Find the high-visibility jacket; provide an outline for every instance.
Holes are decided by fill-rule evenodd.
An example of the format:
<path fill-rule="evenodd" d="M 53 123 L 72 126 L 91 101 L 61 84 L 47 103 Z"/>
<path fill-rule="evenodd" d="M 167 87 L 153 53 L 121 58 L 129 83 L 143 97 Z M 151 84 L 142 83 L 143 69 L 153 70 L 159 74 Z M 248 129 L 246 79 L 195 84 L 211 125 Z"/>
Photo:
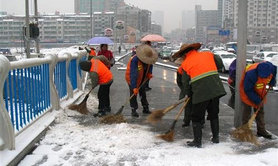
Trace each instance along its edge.
<path fill-rule="evenodd" d="M 141 83 L 142 83 L 143 79 L 147 79 L 142 77 L 144 76 L 144 68 L 143 63 L 139 60 L 138 59 L 137 71 L 137 75 L 136 88 L 139 88 Z M 126 74 L 125 73 L 125 78 L 128 84 L 131 85 L 131 64 L 132 60 L 136 57 L 137 59 L 136 55 L 134 56 L 132 56 L 129 61 L 127 65 Z M 147 75 L 147 74 L 149 71 L 150 65 L 148 65 L 148 68 L 145 75 Z"/>
<path fill-rule="evenodd" d="M 209 52 L 197 52 L 196 50 L 192 50 L 186 54 L 186 58 L 181 65 L 183 70 L 190 76 L 191 80 L 190 82 L 191 84 L 198 80 L 211 75 L 215 75 L 218 74 L 217 68 L 215 63 L 213 54 Z"/>
<path fill-rule="evenodd" d="M 252 101 L 250 99 L 247 95 L 244 89 L 244 81 L 246 72 L 253 70 L 256 70 L 259 63 L 254 63 L 256 64 L 251 64 L 246 67 L 241 79 L 240 86 L 240 92 L 241 100 L 246 104 L 255 108 L 256 108 L 259 106 L 256 104 Z M 256 84 L 255 82 L 254 90 L 258 96 L 262 99 L 266 94 L 266 85 L 269 84 L 273 76 L 271 73 L 267 78 L 264 78 L 258 77 Z M 266 103 L 266 99 L 265 97 L 263 102 Z"/>
<path fill-rule="evenodd" d="M 89 54 L 91 56 L 96 56 L 96 53 L 92 48 Z"/>
<path fill-rule="evenodd" d="M 182 74 L 182 66 L 179 66 L 177 70 L 177 71 L 181 76 Z"/>
<path fill-rule="evenodd" d="M 110 82 L 113 78 L 112 72 L 99 60 L 97 59 L 92 59 L 90 60 L 92 64 L 90 70 L 90 72 L 95 72 L 97 73 L 99 78 L 98 83 L 99 84 L 104 84 Z"/>

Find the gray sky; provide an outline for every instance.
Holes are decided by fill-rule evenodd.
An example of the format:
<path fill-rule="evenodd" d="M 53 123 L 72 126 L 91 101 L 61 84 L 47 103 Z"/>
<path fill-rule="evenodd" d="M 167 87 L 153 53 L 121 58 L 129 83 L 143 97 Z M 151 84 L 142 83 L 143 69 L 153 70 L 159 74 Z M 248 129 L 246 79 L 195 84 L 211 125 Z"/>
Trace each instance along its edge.
<path fill-rule="evenodd" d="M 164 17 L 165 31 L 168 32 L 173 29 L 181 27 L 181 14 L 183 10 L 194 10 L 196 4 L 201 4 L 203 9 L 217 10 L 217 0 L 125 0 L 126 3 L 132 5 L 136 6 L 142 9 L 147 9 L 151 11 L 164 11 Z M 62 13 L 74 13 L 74 0 L 38 0 L 38 8 L 41 13 L 54 13 L 55 11 L 59 11 Z M 25 0 L 0 0 L 0 11 L 6 11 L 11 14 L 24 14 L 25 8 Z M 33 0 L 28 0 L 32 7 L 33 5 Z"/>

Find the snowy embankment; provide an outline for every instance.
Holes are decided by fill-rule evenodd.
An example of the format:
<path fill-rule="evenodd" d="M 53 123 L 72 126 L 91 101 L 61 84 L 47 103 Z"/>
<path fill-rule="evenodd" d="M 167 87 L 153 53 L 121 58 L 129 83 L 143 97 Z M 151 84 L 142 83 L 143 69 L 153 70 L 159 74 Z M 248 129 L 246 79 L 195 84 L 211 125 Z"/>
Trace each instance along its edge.
<path fill-rule="evenodd" d="M 150 127 L 136 124 L 129 124 L 125 123 L 113 125 L 105 125 L 97 123 L 97 119 L 90 115 L 86 116 L 81 115 L 76 112 L 68 110 L 61 111 L 56 120 L 56 125 L 52 126 L 43 140 L 39 143 L 37 148 L 31 154 L 27 156 L 21 161 L 20 166 L 39 165 L 43 165 L 47 166 L 52 165 L 140 165 L 148 166 L 163 165 L 179 165 L 183 166 L 188 165 L 211 165 L 228 166 L 233 165 L 237 166 L 244 165 L 278 165 L 278 151 L 277 147 L 250 153 L 249 149 L 255 146 L 251 144 L 235 142 L 228 138 L 223 142 L 217 144 L 205 143 L 202 148 L 190 148 L 185 145 L 188 139 L 177 140 L 173 143 L 168 143 L 156 138 L 157 133 L 151 132 Z M 88 108 L 97 108 L 97 99 L 91 96 L 88 101 Z"/>

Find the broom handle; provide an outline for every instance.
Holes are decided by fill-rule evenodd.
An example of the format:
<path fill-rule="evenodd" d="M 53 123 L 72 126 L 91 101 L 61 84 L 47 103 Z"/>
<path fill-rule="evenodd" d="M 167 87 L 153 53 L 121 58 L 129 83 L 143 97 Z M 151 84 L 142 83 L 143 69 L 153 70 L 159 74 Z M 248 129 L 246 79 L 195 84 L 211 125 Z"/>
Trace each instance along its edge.
<path fill-rule="evenodd" d="M 170 130 L 167 132 L 171 132 L 169 131 L 174 130 L 176 123 L 178 119 L 183 111 L 187 104 L 190 99 L 189 96 L 185 101 L 185 102 L 181 108 L 180 109 L 178 113 L 175 118 L 175 119 L 172 124 Z"/>
<path fill-rule="evenodd" d="M 190 99 L 189 96 L 185 101 L 185 102 L 179 111 L 175 118 L 175 120 L 179 120 L 178 119 L 183 111 L 187 104 Z"/>
<path fill-rule="evenodd" d="M 119 111 L 115 113 L 117 115 L 122 113 L 120 112 L 122 112 L 124 107 L 132 98 L 133 97 L 135 96 L 134 92 L 126 101 L 122 106 L 120 110 L 119 108 Z M 139 86 L 138 90 L 145 84 L 148 79 L 145 79 L 143 83 Z"/>
<path fill-rule="evenodd" d="M 164 109 L 163 114 L 165 114 L 170 111 L 176 107 L 180 104 L 184 102 L 186 102 L 184 101 L 188 99 L 188 97 L 186 98 L 184 98 L 175 103 L 170 106 L 168 106 L 168 107 Z"/>
<path fill-rule="evenodd" d="M 263 105 L 264 101 L 265 97 L 266 98 L 268 91 L 269 93 L 270 88 L 271 87 L 269 87 L 266 92 L 266 93 L 263 97 L 262 101 L 260 102 L 259 106 L 256 110 L 255 112 L 251 117 L 248 122 L 249 129 L 250 127 L 251 129 L 252 123 L 255 119 L 259 111 Z"/>

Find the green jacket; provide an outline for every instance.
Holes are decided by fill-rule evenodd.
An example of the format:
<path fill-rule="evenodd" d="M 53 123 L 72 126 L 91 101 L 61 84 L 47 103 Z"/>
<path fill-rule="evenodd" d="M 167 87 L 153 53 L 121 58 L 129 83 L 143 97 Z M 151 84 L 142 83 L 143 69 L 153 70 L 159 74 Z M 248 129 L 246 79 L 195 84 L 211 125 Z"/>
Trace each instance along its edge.
<path fill-rule="evenodd" d="M 190 84 L 190 77 L 183 69 L 183 73 L 181 77 L 182 86 L 178 86 L 181 88 L 181 92 L 179 98 L 181 98 L 185 97 L 185 95 L 192 97 L 192 101 L 194 105 L 195 104 L 203 102 L 212 99 L 216 97 L 221 97 L 225 95 L 226 95 L 226 93 L 224 87 L 220 78 L 218 74 L 213 75 L 205 77 L 201 79 Z M 221 59 L 217 56 L 215 54 L 214 58 L 217 68 L 220 69 L 223 67 L 223 63 Z"/>

